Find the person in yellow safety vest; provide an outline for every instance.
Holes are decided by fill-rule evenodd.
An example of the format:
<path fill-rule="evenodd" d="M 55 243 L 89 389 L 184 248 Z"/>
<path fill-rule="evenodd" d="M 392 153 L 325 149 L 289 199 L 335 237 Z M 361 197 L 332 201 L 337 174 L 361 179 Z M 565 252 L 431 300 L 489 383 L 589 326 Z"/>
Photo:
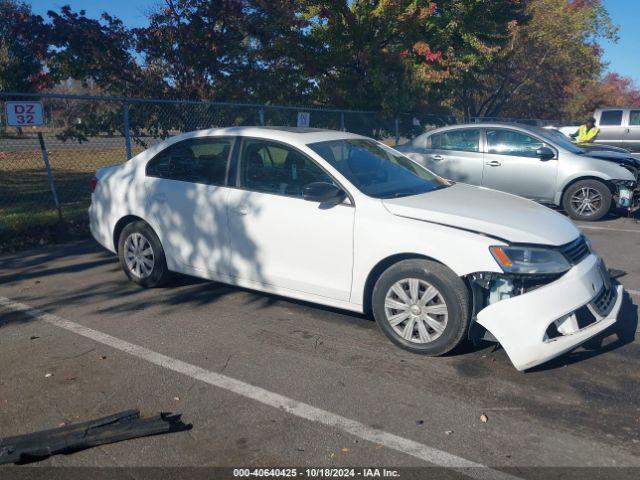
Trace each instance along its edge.
<path fill-rule="evenodd" d="M 581 144 L 592 143 L 597 136 L 600 130 L 599 128 L 595 126 L 595 118 L 590 118 L 585 124 L 580 126 L 577 132 L 571 135 L 572 138 L 576 139 L 576 143 Z"/>

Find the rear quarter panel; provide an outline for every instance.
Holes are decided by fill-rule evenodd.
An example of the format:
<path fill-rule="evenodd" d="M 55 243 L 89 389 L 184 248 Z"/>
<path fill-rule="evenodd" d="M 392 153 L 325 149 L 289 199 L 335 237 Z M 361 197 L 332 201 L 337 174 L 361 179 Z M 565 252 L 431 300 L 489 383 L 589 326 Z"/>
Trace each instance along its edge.
<path fill-rule="evenodd" d="M 111 167 L 97 172 L 98 184 L 92 196 L 92 200 L 89 212 L 91 232 L 96 240 L 109 250 L 116 253 L 116 247 L 114 243 L 113 232 L 118 221 L 128 215 L 134 215 L 147 220 L 145 208 L 146 200 L 146 193 L 144 187 L 144 166 L 146 162 L 137 162 L 135 158 L 115 167 Z"/>

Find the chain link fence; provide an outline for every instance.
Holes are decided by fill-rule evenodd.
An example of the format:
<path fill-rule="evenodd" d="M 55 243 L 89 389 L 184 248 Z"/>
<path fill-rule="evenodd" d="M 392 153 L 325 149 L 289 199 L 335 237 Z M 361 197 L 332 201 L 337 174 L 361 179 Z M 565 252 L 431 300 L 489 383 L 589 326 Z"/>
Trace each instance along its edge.
<path fill-rule="evenodd" d="M 18 128 L 8 126 L 4 118 L 0 119 L 0 242 L 22 230 L 36 229 L 59 224 L 62 217 L 66 224 L 84 220 L 90 199 L 90 180 L 98 168 L 123 162 L 152 145 L 168 137 L 184 132 L 207 128 L 248 125 L 298 126 L 300 113 L 307 113 L 311 127 L 350 131 L 379 139 L 390 145 L 401 143 L 426 130 L 457 122 L 454 117 L 425 114 L 403 114 L 391 117 L 376 112 L 335 109 L 200 101 L 183 101 L 49 94 L 0 93 L 2 101 L 42 101 L 44 106 L 44 125 L 40 127 Z M 51 179 L 57 193 L 59 207 L 57 209 L 39 141 L 41 133 L 51 170 Z"/>

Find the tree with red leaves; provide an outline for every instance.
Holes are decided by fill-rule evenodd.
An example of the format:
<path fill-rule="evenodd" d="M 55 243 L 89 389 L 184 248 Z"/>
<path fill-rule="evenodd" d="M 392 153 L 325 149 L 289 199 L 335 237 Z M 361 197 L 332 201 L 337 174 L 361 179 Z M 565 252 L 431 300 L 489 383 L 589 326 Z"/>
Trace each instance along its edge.
<path fill-rule="evenodd" d="M 14 0 L 0 0 L 0 91 L 34 92 L 42 90 L 51 84 L 49 77 L 44 73 L 44 66 L 49 50 L 49 45 L 42 17 L 33 15 L 29 6 Z"/>
<path fill-rule="evenodd" d="M 320 103 L 397 112 L 438 108 L 429 99 L 429 94 L 443 90 L 439 87 L 458 72 L 480 67 L 507 39 L 507 21 L 518 16 L 519 2 L 511 0 L 497 0 L 490 2 L 479 0 L 451 0 L 447 1 L 413 0 L 376 1 L 364 0 L 318 0 L 307 2 L 306 16 L 312 23 L 309 35 L 313 46 L 312 62 L 306 65 L 307 72 L 318 83 L 313 97 Z"/>
<path fill-rule="evenodd" d="M 580 120 L 593 113 L 596 108 L 607 106 L 632 107 L 640 107 L 640 89 L 630 78 L 614 73 L 607 73 L 600 79 L 596 79 L 578 83 L 571 85 L 567 88 L 566 95 L 569 99 L 566 109 L 566 117 L 575 120 Z"/>

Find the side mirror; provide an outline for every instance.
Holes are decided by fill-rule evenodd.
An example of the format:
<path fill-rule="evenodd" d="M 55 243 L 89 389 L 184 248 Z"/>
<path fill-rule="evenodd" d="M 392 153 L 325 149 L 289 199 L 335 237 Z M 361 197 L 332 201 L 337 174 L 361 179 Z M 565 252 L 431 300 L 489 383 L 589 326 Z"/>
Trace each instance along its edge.
<path fill-rule="evenodd" d="M 546 146 L 545 146 L 538 148 L 536 151 L 536 156 L 542 160 L 549 160 L 554 158 L 555 156 L 555 152 L 550 148 Z"/>
<path fill-rule="evenodd" d="M 342 202 L 346 197 L 346 193 L 334 184 L 326 182 L 314 182 L 303 186 L 303 197 L 305 200 L 323 203 L 327 202 L 336 203 Z"/>

